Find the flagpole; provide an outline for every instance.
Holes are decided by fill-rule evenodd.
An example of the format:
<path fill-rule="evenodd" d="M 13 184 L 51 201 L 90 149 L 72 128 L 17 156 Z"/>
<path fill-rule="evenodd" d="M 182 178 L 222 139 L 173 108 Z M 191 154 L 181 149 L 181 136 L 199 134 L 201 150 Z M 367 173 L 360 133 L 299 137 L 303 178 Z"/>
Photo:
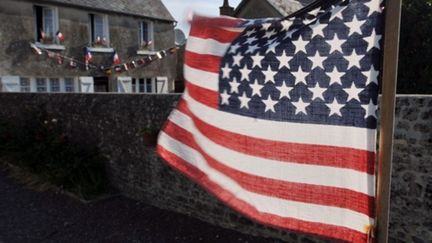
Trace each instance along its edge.
<path fill-rule="evenodd" d="M 388 243 L 388 237 L 389 215 L 390 202 L 391 176 L 393 144 L 394 120 L 395 100 L 397 77 L 399 42 L 401 7 L 401 0 L 386 0 L 385 9 L 386 14 L 385 19 L 384 48 L 383 70 L 382 77 L 382 90 L 380 120 L 380 131 L 379 152 L 377 182 L 377 204 L 376 208 L 377 218 L 377 223 L 376 238 L 378 243 Z"/>

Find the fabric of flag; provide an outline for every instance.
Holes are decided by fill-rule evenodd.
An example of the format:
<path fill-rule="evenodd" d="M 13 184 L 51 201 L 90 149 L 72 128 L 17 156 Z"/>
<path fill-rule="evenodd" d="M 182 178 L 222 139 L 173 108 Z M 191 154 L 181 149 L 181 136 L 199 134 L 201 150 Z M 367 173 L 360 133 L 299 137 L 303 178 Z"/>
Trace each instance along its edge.
<path fill-rule="evenodd" d="M 112 60 L 113 65 L 117 65 L 121 63 L 120 59 L 116 51 L 114 51 L 113 56 L 113 62 Z"/>
<path fill-rule="evenodd" d="M 224 17 L 212 18 L 194 17 L 186 47 L 184 72 L 186 81 L 186 89 L 177 107 L 170 115 L 159 136 L 157 148 L 158 153 L 169 165 L 186 175 L 232 208 L 261 223 L 297 232 L 307 233 L 343 242 L 367 242 L 368 234 L 373 227 L 375 214 L 376 109 L 381 51 L 380 44 L 383 31 L 381 0 L 351 0 L 347 1 L 323 1 L 322 5 L 304 14 L 288 19 L 247 20 Z"/>
<path fill-rule="evenodd" d="M 57 31 L 56 35 L 59 41 L 62 42 L 64 41 L 65 37 L 64 37 L 63 33 L 62 33 L 59 31 Z"/>

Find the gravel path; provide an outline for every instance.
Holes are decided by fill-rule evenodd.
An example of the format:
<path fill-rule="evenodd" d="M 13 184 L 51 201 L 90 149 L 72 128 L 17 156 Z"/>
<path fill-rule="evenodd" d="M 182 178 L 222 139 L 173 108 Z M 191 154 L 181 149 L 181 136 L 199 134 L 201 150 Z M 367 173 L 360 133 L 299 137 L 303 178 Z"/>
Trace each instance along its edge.
<path fill-rule="evenodd" d="M 133 243 L 146 242 L 164 243 L 169 242 L 236 242 L 263 243 L 278 242 L 277 240 L 250 236 L 233 231 L 217 227 L 187 216 L 163 210 L 134 201 L 120 196 L 89 204 L 83 204 L 76 200 L 53 192 L 37 192 L 24 188 L 12 179 L 7 177 L 6 173 L 0 169 L 0 243 L 29 242 L 59 242 L 63 243 L 70 242 L 129 242 Z"/>

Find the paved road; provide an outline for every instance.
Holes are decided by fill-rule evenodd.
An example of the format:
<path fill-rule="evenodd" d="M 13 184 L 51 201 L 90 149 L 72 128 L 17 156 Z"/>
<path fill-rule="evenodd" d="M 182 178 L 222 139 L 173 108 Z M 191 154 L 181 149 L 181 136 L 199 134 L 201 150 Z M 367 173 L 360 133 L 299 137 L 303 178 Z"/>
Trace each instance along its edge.
<path fill-rule="evenodd" d="M 36 192 L 19 185 L 12 179 L 7 177 L 6 173 L 0 169 L 0 243 L 29 242 L 59 242 L 63 243 L 70 242 L 128 242 L 132 243 L 147 242 L 163 243 L 174 242 L 238 242 L 261 243 L 279 242 L 273 239 L 254 237 L 211 225 L 190 217 L 149 206 L 120 196 L 90 204 L 83 204 L 78 201 L 54 192 Z"/>

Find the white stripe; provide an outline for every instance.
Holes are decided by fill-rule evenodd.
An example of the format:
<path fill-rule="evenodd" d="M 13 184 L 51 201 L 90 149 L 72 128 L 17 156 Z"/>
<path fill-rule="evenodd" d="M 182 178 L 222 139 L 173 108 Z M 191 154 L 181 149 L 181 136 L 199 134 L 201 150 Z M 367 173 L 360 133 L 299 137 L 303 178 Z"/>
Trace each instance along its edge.
<path fill-rule="evenodd" d="M 373 224 L 374 220 L 366 215 L 347 209 L 343 208 L 319 205 L 299 202 L 276 198 L 255 193 L 246 190 L 233 180 L 209 166 L 199 152 L 189 147 L 174 139 L 162 131 L 159 138 L 159 145 L 183 159 L 206 174 L 210 180 L 221 186 L 221 187 L 235 195 L 237 198 L 246 202 L 257 209 L 258 211 L 275 215 L 282 217 L 290 217 L 305 221 L 345 227 L 364 233 L 364 229 L 365 225 Z"/>
<path fill-rule="evenodd" d="M 375 176 L 362 172 L 349 169 L 326 166 L 315 165 L 294 163 L 289 161 L 280 161 L 263 158 L 240 153 L 215 143 L 209 139 L 198 130 L 189 116 L 175 109 L 169 116 L 169 120 L 174 123 L 193 134 L 195 140 L 203 150 L 207 154 L 224 165 L 245 173 L 257 176 L 290 182 L 333 187 L 346 189 L 362 193 L 371 196 L 375 196 Z"/>
<path fill-rule="evenodd" d="M 228 48 L 230 44 L 231 43 L 224 43 L 211 39 L 206 39 L 190 36 L 187 41 L 186 50 L 189 51 L 199 54 L 210 55 L 219 56 L 223 56 Z"/>
<path fill-rule="evenodd" d="M 193 68 L 185 64 L 184 67 L 184 76 L 187 81 L 197 86 L 214 91 L 218 92 L 219 89 L 218 84 L 219 74 L 217 73 L 208 72 L 198 69 Z"/>
<path fill-rule="evenodd" d="M 240 33 L 244 31 L 245 27 L 224 27 L 220 28 L 223 29 L 227 31 Z"/>
<path fill-rule="evenodd" d="M 237 115 L 217 110 L 204 105 L 190 97 L 186 91 L 184 96 L 189 108 L 194 114 L 205 122 L 211 125 L 233 133 L 264 139 L 286 142 L 328 146 L 345 147 L 370 151 L 375 151 L 376 147 L 376 130 L 372 129 L 330 125 L 309 124 L 286 122 L 281 122 L 259 119 Z"/>

